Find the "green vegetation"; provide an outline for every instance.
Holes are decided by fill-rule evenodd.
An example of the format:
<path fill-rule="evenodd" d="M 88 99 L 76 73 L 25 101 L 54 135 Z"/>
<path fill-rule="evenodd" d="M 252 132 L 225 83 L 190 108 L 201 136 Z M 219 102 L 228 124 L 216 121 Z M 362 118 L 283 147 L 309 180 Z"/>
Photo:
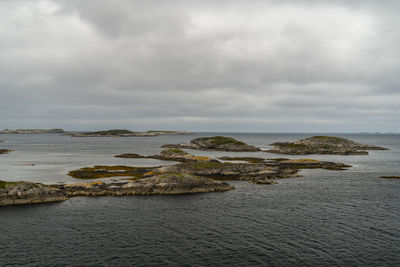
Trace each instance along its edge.
<path fill-rule="evenodd" d="M 265 162 L 265 159 L 261 158 L 253 157 L 219 157 L 218 159 L 222 160 L 233 161 L 245 161 L 249 163 L 260 163 Z"/>
<path fill-rule="evenodd" d="M 298 149 L 306 149 L 310 146 L 303 144 L 287 143 L 277 143 L 274 145 L 285 148 Z"/>
<path fill-rule="evenodd" d="M 191 166 L 192 168 L 197 169 L 209 169 L 220 168 L 223 164 L 224 163 L 216 162 L 209 162 L 203 161 L 205 162 L 199 162 L 192 165 Z"/>
<path fill-rule="evenodd" d="M 154 169 L 153 167 L 145 168 L 141 167 L 119 166 L 96 166 L 92 167 L 88 167 L 82 168 L 78 170 L 70 171 L 68 174 L 69 176 L 80 179 L 90 179 L 107 178 L 112 177 L 125 176 L 137 179 L 143 178 L 144 174 Z"/>
<path fill-rule="evenodd" d="M 129 130 L 122 129 L 115 129 L 113 130 L 100 131 L 90 132 L 81 133 L 84 135 L 105 135 L 103 136 L 112 135 L 122 135 L 127 134 L 131 134 L 135 133 Z"/>
<path fill-rule="evenodd" d="M 213 137 L 205 138 L 205 139 L 210 141 L 212 144 L 217 146 L 222 145 L 229 144 L 242 145 L 246 145 L 246 144 L 233 138 L 221 136 L 217 136 Z"/>
<path fill-rule="evenodd" d="M 162 151 L 161 154 L 167 154 L 171 153 L 178 154 L 186 155 L 188 153 L 180 149 L 176 148 L 171 148 L 173 149 L 167 149 Z"/>
<path fill-rule="evenodd" d="M 12 185 L 17 183 L 15 182 L 7 182 L 0 180 L 0 189 L 5 189 L 8 187 L 6 186 Z"/>
<path fill-rule="evenodd" d="M 338 143 L 345 143 L 352 142 L 352 141 L 345 138 L 338 137 L 324 136 L 312 136 L 314 137 L 308 138 L 306 139 L 311 140 L 320 141 L 318 140 L 325 142 Z"/>

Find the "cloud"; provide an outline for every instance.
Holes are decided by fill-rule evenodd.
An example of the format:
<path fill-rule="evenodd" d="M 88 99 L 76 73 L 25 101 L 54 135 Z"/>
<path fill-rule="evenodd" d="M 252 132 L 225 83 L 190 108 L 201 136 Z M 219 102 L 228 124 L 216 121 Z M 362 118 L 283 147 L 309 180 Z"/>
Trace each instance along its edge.
<path fill-rule="evenodd" d="M 0 121 L 3 128 L 40 127 L 78 129 L 125 128 L 141 130 L 150 128 L 181 129 L 210 131 L 400 131 L 396 118 L 399 114 L 396 104 L 400 98 L 398 76 L 400 64 L 397 44 L 400 40 L 396 29 L 399 22 L 396 1 L 386 1 L 384 5 L 377 5 L 375 1 L 253 1 L 147 1 L 107 0 L 31 1 L 20 0 L 0 2 Z"/>

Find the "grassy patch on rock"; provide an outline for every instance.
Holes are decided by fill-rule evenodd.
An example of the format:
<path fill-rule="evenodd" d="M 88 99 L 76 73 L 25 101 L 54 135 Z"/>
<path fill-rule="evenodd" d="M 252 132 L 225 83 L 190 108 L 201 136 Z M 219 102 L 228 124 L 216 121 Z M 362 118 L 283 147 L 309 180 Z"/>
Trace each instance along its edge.
<path fill-rule="evenodd" d="M 78 170 L 71 171 L 67 174 L 73 178 L 84 179 L 95 179 L 102 178 L 117 177 L 124 176 L 133 178 L 138 179 L 143 178 L 144 174 L 156 168 L 152 167 L 147 168 L 141 167 L 119 166 L 110 166 L 98 165 L 100 166 L 88 167 L 82 168 Z"/>

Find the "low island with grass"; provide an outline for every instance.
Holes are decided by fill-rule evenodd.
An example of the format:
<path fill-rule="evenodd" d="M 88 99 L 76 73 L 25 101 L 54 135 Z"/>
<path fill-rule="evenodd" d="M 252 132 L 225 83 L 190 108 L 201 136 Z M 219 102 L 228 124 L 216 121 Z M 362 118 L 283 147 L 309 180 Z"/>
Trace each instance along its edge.
<path fill-rule="evenodd" d="M 153 130 L 142 132 L 133 131 L 125 129 L 116 129 L 112 130 L 95 131 L 85 132 L 70 132 L 67 134 L 73 137 L 152 137 L 164 135 L 184 135 L 191 134 L 190 132 L 184 131 L 171 131 Z"/>
<path fill-rule="evenodd" d="M 9 129 L 0 130 L 0 134 L 43 134 L 64 133 L 66 132 L 62 129 L 58 129 L 58 128 L 56 129 L 17 129 L 13 130 Z"/>
<path fill-rule="evenodd" d="M 204 137 L 196 138 L 190 141 L 190 143 L 184 144 L 172 144 L 162 146 L 165 148 L 191 149 L 200 150 L 228 151 L 233 152 L 250 152 L 261 151 L 260 148 L 242 142 L 230 137 L 218 136 L 212 137 Z"/>
<path fill-rule="evenodd" d="M 321 154 L 344 155 L 368 155 L 368 150 L 387 150 L 386 148 L 370 145 L 361 144 L 351 140 L 345 138 L 328 136 L 314 136 L 312 137 L 292 142 L 278 142 L 271 144 L 274 148 L 264 151 L 271 153 L 294 155 Z"/>

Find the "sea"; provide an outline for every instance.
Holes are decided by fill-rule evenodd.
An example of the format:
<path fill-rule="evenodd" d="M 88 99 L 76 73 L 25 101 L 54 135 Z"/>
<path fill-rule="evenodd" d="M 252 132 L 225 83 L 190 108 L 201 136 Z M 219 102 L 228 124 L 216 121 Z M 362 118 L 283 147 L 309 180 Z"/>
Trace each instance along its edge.
<path fill-rule="evenodd" d="M 215 157 L 224 156 L 252 156 L 268 158 L 284 157 L 291 158 L 308 158 L 346 163 L 354 166 L 346 171 L 303 170 L 299 173 L 305 177 L 278 180 L 277 185 L 256 185 L 243 181 L 229 181 L 237 190 L 213 193 L 170 195 L 107 197 L 76 197 L 64 202 L 0 207 L 0 266 L 400 266 L 400 180 L 379 178 L 383 175 L 400 175 L 400 134 L 339 134 L 323 134 L 341 136 L 362 143 L 386 147 L 388 151 L 370 151 L 369 155 L 321 155 L 293 156 L 277 155 L 264 152 L 243 152 L 187 151 L 196 155 Z M 0 180 L 13 181 L 23 180 L 49 184 L 82 182 L 67 175 L 69 171 L 89 166 L 102 165 L 156 166 L 176 163 L 149 159 L 122 159 L 113 156 L 123 153 L 136 153 L 144 155 L 158 154 L 163 144 L 185 143 L 196 137 L 221 135 L 229 136 L 264 149 L 269 149 L 271 143 L 279 141 L 291 141 L 321 134 L 315 133 L 196 133 L 192 135 L 173 135 L 153 137 L 104 137 L 80 138 L 57 134 L 30 134 L 0 135 L 0 149 L 6 148 L 14 151 L 0 156 Z"/>

